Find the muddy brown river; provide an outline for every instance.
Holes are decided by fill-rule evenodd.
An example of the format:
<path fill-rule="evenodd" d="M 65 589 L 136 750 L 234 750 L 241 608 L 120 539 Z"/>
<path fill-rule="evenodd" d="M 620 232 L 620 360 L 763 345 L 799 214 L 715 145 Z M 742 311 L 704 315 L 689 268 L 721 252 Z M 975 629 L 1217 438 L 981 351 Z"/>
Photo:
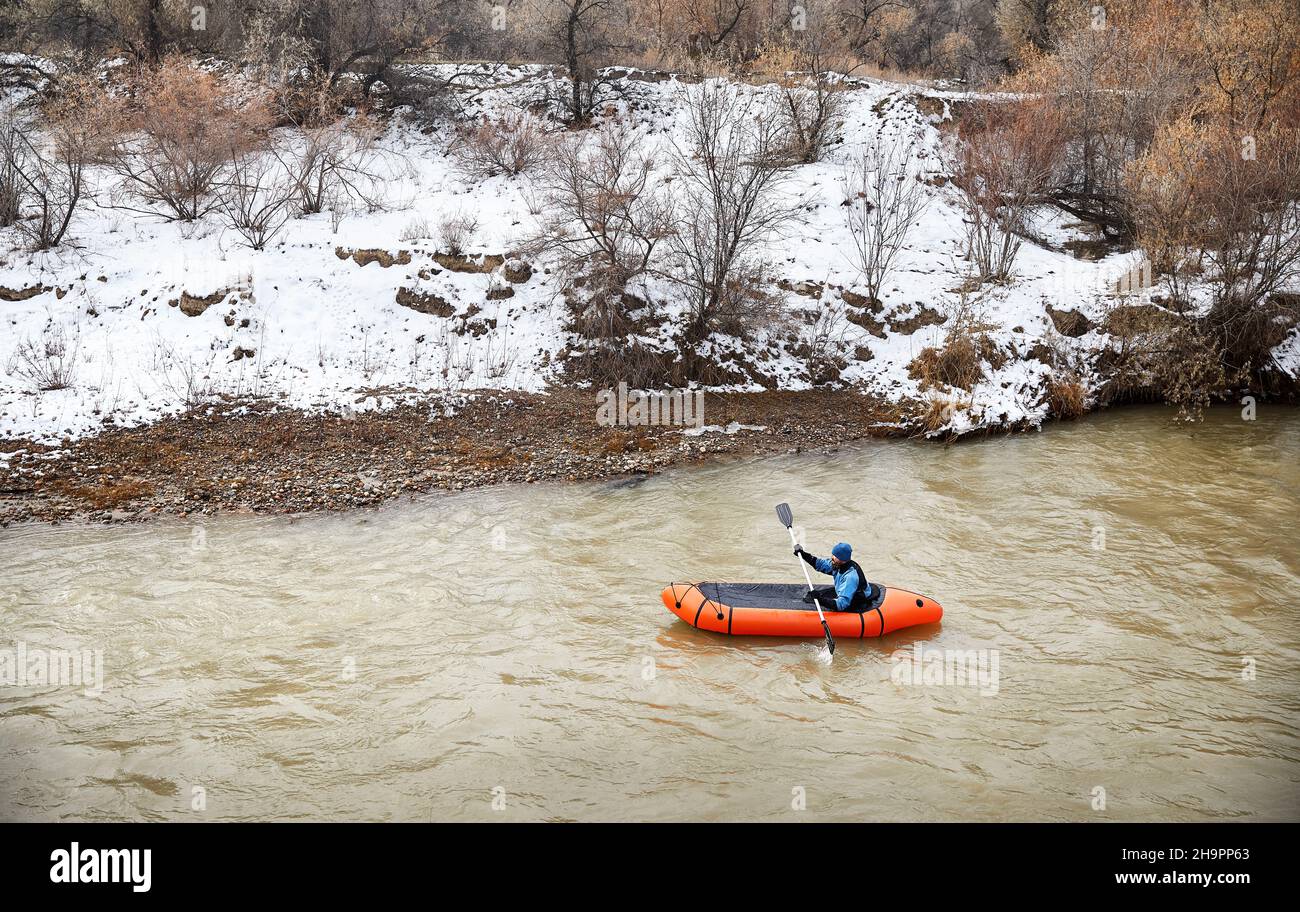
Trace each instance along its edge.
<path fill-rule="evenodd" d="M 1223 408 L 1192 429 L 1172 425 L 1165 409 L 1123 410 L 1033 434 L 953 445 L 869 442 L 829 456 L 786 456 L 674 471 L 636 483 L 528 485 L 446 495 L 354 514 L 295 518 L 227 517 L 110 528 L 27 526 L 0 531 L 0 820 L 1051 820 L 1300 820 L 1300 411 L 1262 407 L 1255 422 Z M 678 622 L 658 600 L 668 580 L 802 580 L 773 504 L 789 500 L 810 551 L 847 539 L 870 577 L 933 596 L 946 608 L 942 625 L 902 631 L 880 640 L 843 641 L 828 665 L 811 642 L 709 635 Z M 31 672 L 59 649 L 86 659 L 80 684 Z"/>

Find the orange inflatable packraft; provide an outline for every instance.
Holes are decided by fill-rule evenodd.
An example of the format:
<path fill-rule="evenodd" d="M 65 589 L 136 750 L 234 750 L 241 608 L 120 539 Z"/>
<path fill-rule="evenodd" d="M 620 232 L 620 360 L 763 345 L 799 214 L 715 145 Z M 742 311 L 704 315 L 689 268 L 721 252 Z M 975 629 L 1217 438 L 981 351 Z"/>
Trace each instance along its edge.
<path fill-rule="evenodd" d="M 822 637 L 824 633 L 815 607 L 803 600 L 808 588 L 794 584 L 747 583 L 673 583 L 662 590 L 662 601 L 681 620 L 700 629 L 724 634 L 799 637 Z M 833 636 L 848 638 L 878 637 L 906 627 L 939 622 L 943 614 L 942 607 L 932 599 L 907 590 L 881 586 L 862 612 L 824 611 L 825 617 Z"/>

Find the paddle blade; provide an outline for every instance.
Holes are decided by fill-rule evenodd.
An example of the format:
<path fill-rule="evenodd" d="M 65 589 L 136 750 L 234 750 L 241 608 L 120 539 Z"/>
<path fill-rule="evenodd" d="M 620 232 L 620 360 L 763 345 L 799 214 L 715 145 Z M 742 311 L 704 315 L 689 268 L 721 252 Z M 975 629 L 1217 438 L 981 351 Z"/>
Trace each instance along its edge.
<path fill-rule="evenodd" d="M 776 512 L 780 520 L 786 528 L 791 528 L 793 523 L 792 511 L 787 503 L 781 503 L 776 506 Z"/>
<path fill-rule="evenodd" d="M 828 626 L 827 622 L 823 618 L 822 623 L 825 634 L 829 653 L 833 655 L 835 651 L 835 642 Z"/>

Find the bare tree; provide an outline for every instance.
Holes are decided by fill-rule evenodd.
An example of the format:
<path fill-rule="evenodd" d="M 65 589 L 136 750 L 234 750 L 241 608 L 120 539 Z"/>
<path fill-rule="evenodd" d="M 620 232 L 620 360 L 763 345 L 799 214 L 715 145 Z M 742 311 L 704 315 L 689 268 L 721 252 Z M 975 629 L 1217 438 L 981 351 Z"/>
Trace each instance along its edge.
<path fill-rule="evenodd" d="M 8 227 L 14 224 L 20 215 L 22 186 L 20 164 L 25 145 L 24 135 L 27 128 L 26 120 L 11 106 L 6 106 L 0 113 L 0 227 Z"/>
<path fill-rule="evenodd" d="M 1057 147 L 1042 141 L 1042 129 L 1052 118 L 1043 101 L 1008 104 L 988 103 L 968 116 L 968 128 L 959 139 L 954 181 L 964 192 L 968 253 L 980 281 L 1008 281 L 1026 229 L 1026 221 L 1034 206 L 1043 201 L 1056 165 Z"/>
<path fill-rule="evenodd" d="M 604 82 L 598 77 L 598 69 L 615 45 L 613 25 L 617 15 L 625 12 L 622 0 L 536 0 L 545 33 L 544 42 L 550 50 L 561 57 L 569 80 L 568 96 L 565 102 L 569 119 L 576 124 L 588 123 L 598 103 Z"/>
<path fill-rule="evenodd" d="M 479 222 L 470 212 L 445 213 L 439 223 L 438 232 L 442 246 L 453 256 L 462 256 L 472 244 L 479 229 Z"/>
<path fill-rule="evenodd" d="M 1017 55 L 1024 55 L 1026 47 L 1039 51 L 1047 51 L 1052 47 L 1054 36 L 1053 27 L 1058 0 L 997 0 L 996 17 L 999 27 L 1005 39 Z"/>
<path fill-rule="evenodd" d="M 13 163 L 18 189 L 19 217 L 16 224 L 33 250 L 47 250 L 61 245 L 86 191 L 85 170 L 88 164 L 100 157 L 102 144 L 112 122 L 111 107 L 91 80 L 69 78 L 63 81 L 61 94 L 43 108 L 42 116 L 46 129 L 45 136 L 19 129 L 13 137 L 16 145 Z"/>
<path fill-rule="evenodd" d="M 168 4 L 160 0 L 26 0 L 10 5 L 14 8 L 6 13 L 12 32 L 6 48 L 37 53 L 53 51 L 90 61 L 114 54 L 126 54 L 140 64 L 155 65 L 161 58 L 164 47 L 177 30 L 174 26 L 179 4 Z M 37 59 L 29 58 L 20 65 L 12 59 L 0 64 L 0 68 L 19 78 L 46 77 L 54 74 Z"/>
<path fill-rule="evenodd" d="M 690 341 L 704 340 L 715 328 L 744 333 L 764 301 L 760 289 L 762 266 L 758 253 L 782 224 L 796 215 L 798 206 L 778 192 L 783 179 L 778 164 L 785 137 L 775 117 L 758 112 L 751 95 L 732 84 L 711 80 L 686 94 L 683 103 L 686 114 L 685 139 L 674 143 L 674 163 L 681 184 L 675 203 L 675 231 L 670 239 L 674 262 L 669 277 L 688 290 L 690 310 L 686 336 Z"/>
<path fill-rule="evenodd" d="M 779 124 L 787 134 L 788 156 L 792 163 L 812 163 L 820 160 L 829 147 L 842 137 L 846 96 L 824 67 L 825 59 L 820 43 L 812 43 L 798 51 L 797 62 L 806 75 L 785 77 L 780 83 Z"/>
<path fill-rule="evenodd" d="M 725 44 L 736 35 L 738 28 L 753 5 L 752 0 L 684 0 L 685 11 L 689 20 L 697 30 L 688 39 L 688 49 L 694 56 L 716 55 Z"/>
<path fill-rule="evenodd" d="M 619 125 L 605 125 L 589 143 L 576 137 L 561 145 L 539 181 L 545 195 L 545 213 L 538 233 L 529 246 L 537 253 L 554 253 L 570 280 L 582 276 L 590 305 L 584 325 L 585 335 L 611 338 L 625 331 L 622 296 L 629 282 L 649 272 L 655 252 L 672 231 L 672 214 L 665 196 L 654 186 L 655 160 L 639 153 L 636 136 Z"/>
<path fill-rule="evenodd" d="M 856 49 L 862 49 L 878 41 L 884 35 L 879 22 L 886 11 L 904 6 L 901 0 L 845 0 L 839 11 L 839 22 L 845 30 L 850 46 Z"/>
<path fill-rule="evenodd" d="M 244 27 L 249 39 L 249 50 L 266 67 L 290 69 L 305 66 L 323 73 L 332 88 L 352 79 L 365 96 L 369 96 L 376 85 L 402 81 L 397 63 L 409 54 L 436 50 L 459 33 L 480 27 L 482 7 L 467 0 L 266 0 L 249 6 Z"/>
<path fill-rule="evenodd" d="M 882 141 L 878 138 L 868 144 L 861 157 L 850 166 L 844 180 L 848 204 L 846 216 L 856 255 L 856 262 L 869 299 L 876 301 L 910 232 L 928 206 L 930 199 L 918 174 L 913 173 L 915 160 L 912 146 Z"/>

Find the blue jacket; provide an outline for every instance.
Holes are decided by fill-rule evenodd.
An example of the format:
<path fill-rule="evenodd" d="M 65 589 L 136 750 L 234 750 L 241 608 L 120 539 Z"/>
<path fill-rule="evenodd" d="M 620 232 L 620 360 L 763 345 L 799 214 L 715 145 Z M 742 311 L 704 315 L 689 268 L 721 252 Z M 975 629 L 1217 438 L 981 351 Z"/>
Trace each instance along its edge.
<path fill-rule="evenodd" d="M 852 567 L 847 565 L 839 571 L 833 571 L 830 558 L 820 558 L 812 565 L 819 572 L 833 576 L 835 592 L 837 596 L 836 603 L 836 610 L 841 611 L 847 610 L 851 604 L 859 583 L 858 574 Z"/>

